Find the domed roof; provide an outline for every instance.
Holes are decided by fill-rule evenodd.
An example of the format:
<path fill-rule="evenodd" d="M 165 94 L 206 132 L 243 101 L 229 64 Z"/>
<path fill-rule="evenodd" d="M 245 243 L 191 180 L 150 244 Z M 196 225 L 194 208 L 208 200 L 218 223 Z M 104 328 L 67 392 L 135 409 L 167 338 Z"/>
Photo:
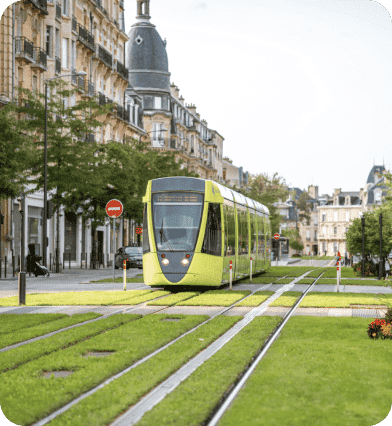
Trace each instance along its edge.
<path fill-rule="evenodd" d="M 137 22 L 131 28 L 128 34 L 129 40 L 127 43 L 127 61 L 126 65 L 129 71 L 130 84 L 137 90 L 144 89 L 163 91 L 170 92 L 170 74 L 168 70 L 168 60 L 165 43 L 160 36 L 154 25 L 150 23 L 149 8 L 149 1 L 138 2 L 138 11 Z M 146 3 L 146 9 L 143 14 L 140 3 Z"/>
<path fill-rule="evenodd" d="M 381 179 L 377 176 L 381 174 L 385 171 L 385 167 L 383 166 L 378 166 L 374 165 L 370 172 L 368 176 L 367 183 L 368 185 L 369 183 L 374 184 L 376 183 Z"/>

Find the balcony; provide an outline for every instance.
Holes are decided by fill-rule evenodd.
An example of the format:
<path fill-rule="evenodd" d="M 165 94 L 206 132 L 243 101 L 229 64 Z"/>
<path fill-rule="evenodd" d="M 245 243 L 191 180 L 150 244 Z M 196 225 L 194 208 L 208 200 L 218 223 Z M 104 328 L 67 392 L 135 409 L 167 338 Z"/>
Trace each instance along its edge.
<path fill-rule="evenodd" d="M 154 148 L 163 148 L 168 149 L 170 146 L 170 142 L 168 138 L 160 137 L 162 138 L 156 139 L 151 139 L 151 146 Z"/>
<path fill-rule="evenodd" d="M 85 136 L 85 141 L 89 143 L 94 143 L 95 141 L 95 135 L 92 133 L 87 133 Z"/>
<path fill-rule="evenodd" d="M 120 0 L 119 3 L 120 7 L 124 10 L 124 0 Z"/>
<path fill-rule="evenodd" d="M 85 87 L 84 76 L 77 76 L 77 80 L 78 84 L 77 82 L 78 89 L 79 89 L 84 92 L 85 91 Z"/>
<path fill-rule="evenodd" d="M 35 6 L 38 10 L 42 12 L 46 15 L 48 15 L 47 6 L 47 0 L 29 0 L 29 2 Z"/>
<path fill-rule="evenodd" d="M 95 87 L 93 82 L 90 80 L 86 80 L 86 86 L 85 90 L 87 95 L 93 97 L 95 93 L 94 91 Z"/>
<path fill-rule="evenodd" d="M 15 40 L 15 57 L 19 59 L 22 59 L 29 63 L 33 63 L 34 61 L 34 46 L 32 42 L 25 37 L 16 37 Z"/>
<path fill-rule="evenodd" d="M 102 6 L 102 0 L 96 0 L 97 7 L 99 11 L 100 11 L 106 16 L 108 16 L 106 9 Z"/>
<path fill-rule="evenodd" d="M 77 85 L 78 84 L 78 80 L 76 74 L 75 76 L 76 72 L 76 69 L 72 68 L 71 71 L 71 83 L 75 85 Z"/>
<path fill-rule="evenodd" d="M 55 7 L 56 5 L 56 11 L 55 16 L 57 20 L 61 21 L 62 17 L 62 12 L 61 5 L 56 1 Z"/>
<path fill-rule="evenodd" d="M 95 42 L 94 37 L 86 28 L 79 24 L 78 28 L 79 26 L 78 36 L 77 40 L 83 44 L 93 52 L 95 52 Z"/>
<path fill-rule="evenodd" d="M 118 28 L 119 28 L 119 24 L 117 20 L 114 19 L 113 21 L 115 26 Z"/>
<path fill-rule="evenodd" d="M 72 31 L 77 32 L 77 20 L 75 16 L 73 14 L 72 16 Z"/>
<path fill-rule="evenodd" d="M 128 73 L 128 69 L 119 61 L 117 61 L 116 67 L 117 73 L 119 73 L 127 82 L 128 80 L 129 75 Z"/>
<path fill-rule="evenodd" d="M 33 54 L 34 63 L 30 66 L 33 68 L 37 68 L 43 71 L 47 71 L 47 56 L 46 52 L 42 49 L 38 47 L 34 47 Z"/>
<path fill-rule="evenodd" d="M 55 74 L 56 74 L 60 75 L 61 73 L 61 62 L 60 58 L 56 56 L 55 59 Z"/>
<path fill-rule="evenodd" d="M 102 46 L 98 45 L 97 45 L 96 49 L 95 58 L 97 58 L 101 61 L 108 67 L 112 69 L 113 68 L 112 66 L 113 62 L 112 55 L 105 49 Z"/>
<path fill-rule="evenodd" d="M 97 93 L 98 97 L 98 104 L 101 106 L 106 104 L 106 99 L 105 95 L 99 92 Z"/>

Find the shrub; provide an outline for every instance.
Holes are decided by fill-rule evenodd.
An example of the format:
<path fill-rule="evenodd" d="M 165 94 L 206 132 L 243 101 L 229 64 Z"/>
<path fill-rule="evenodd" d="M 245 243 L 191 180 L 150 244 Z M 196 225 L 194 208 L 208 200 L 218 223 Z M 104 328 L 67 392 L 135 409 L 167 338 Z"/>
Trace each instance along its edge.
<path fill-rule="evenodd" d="M 381 328 L 382 326 L 386 325 L 386 321 L 384 319 L 380 320 L 381 319 L 375 319 L 371 324 L 370 322 L 367 332 L 369 337 L 373 339 L 378 339 L 378 338 L 383 336 L 383 334 Z"/>
<path fill-rule="evenodd" d="M 372 262 L 366 261 L 365 264 L 365 276 L 369 276 L 371 275 L 378 276 L 378 265 L 376 265 Z M 360 261 L 352 266 L 355 275 L 362 275 L 362 264 Z"/>
<path fill-rule="evenodd" d="M 381 326 L 381 331 L 384 339 L 387 338 L 392 338 L 392 325 L 391 323 L 387 323 L 387 324 Z"/>
<path fill-rule="evenodd" d="M 292 258 L 297 258 L 295 257 L 301 258 L 301 255 L 296 253 L 292 255 Z"/>
<path fill-rule="evenodd" d="M 392 323 L 392 308 L 388 308 L 387 312 L 386 313 L 384 318 L 387 324 L 388 323 Z"/>

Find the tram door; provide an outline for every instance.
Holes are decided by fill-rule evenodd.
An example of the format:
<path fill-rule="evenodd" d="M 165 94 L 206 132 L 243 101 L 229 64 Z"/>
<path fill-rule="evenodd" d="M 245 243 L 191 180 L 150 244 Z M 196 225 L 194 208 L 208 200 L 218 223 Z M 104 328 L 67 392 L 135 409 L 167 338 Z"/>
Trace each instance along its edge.
<path fill-rule="evenodd" d="M 235 216 L 234 203 L 228 200 L 224 200 L 223 210 L 224 230 L 224 251 L 223 268 L 222 281 L 229 282 L 229 271 L 230 259 L 232 262 L 233 279 L 234 281 L 236 270 L 235 242 Z"/>

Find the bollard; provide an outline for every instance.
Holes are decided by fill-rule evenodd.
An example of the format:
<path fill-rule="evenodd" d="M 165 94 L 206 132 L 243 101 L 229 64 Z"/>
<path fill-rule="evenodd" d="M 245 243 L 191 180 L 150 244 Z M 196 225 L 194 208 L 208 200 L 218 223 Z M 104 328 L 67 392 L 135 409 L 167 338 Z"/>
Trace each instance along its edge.
<path fill-rule="evenodd" d="M 252 282 L 252 256 L 250 259 L 250 282 Z"/>
<path fill-rule="evenodd" d="M 337 292 L 339 292 L 340 276 L 340 261 L 338 261 L 337 264 Z"/>
<path fill-rule="evenodd" d="M 12 255 L 12 267 L 13 275 L 12 275 L 14 278 L 15 274 L 15 257 L 16 256 Z"/>
<path fill-rule="evenodd" d="M 5 278 L 7 278 L 7 258 L 5 255 Z"/>
<path fill-rule="evenodd" d="M 2 275 L 2 261 L 0 256 L 0 279 Z"/>
<path fill-rule="evenodd" d="M 69 269 L 71 269 L 71 253 L 69 253 Z"/>
<path fill-rule="evenodd" d="M 229 287 L 231 291 L 232 289 L 232 262 L 230 259 L 230 287 Z"/>
<path fill-rule="evenodd" d="M 126 263 L 128 259 L 123 261 L 123 290 L 126 291 Z"/>
<path fill-rule="evenodd" d="M 63 271 L 65 268 L 65 253 L 63 253 Z"/>

